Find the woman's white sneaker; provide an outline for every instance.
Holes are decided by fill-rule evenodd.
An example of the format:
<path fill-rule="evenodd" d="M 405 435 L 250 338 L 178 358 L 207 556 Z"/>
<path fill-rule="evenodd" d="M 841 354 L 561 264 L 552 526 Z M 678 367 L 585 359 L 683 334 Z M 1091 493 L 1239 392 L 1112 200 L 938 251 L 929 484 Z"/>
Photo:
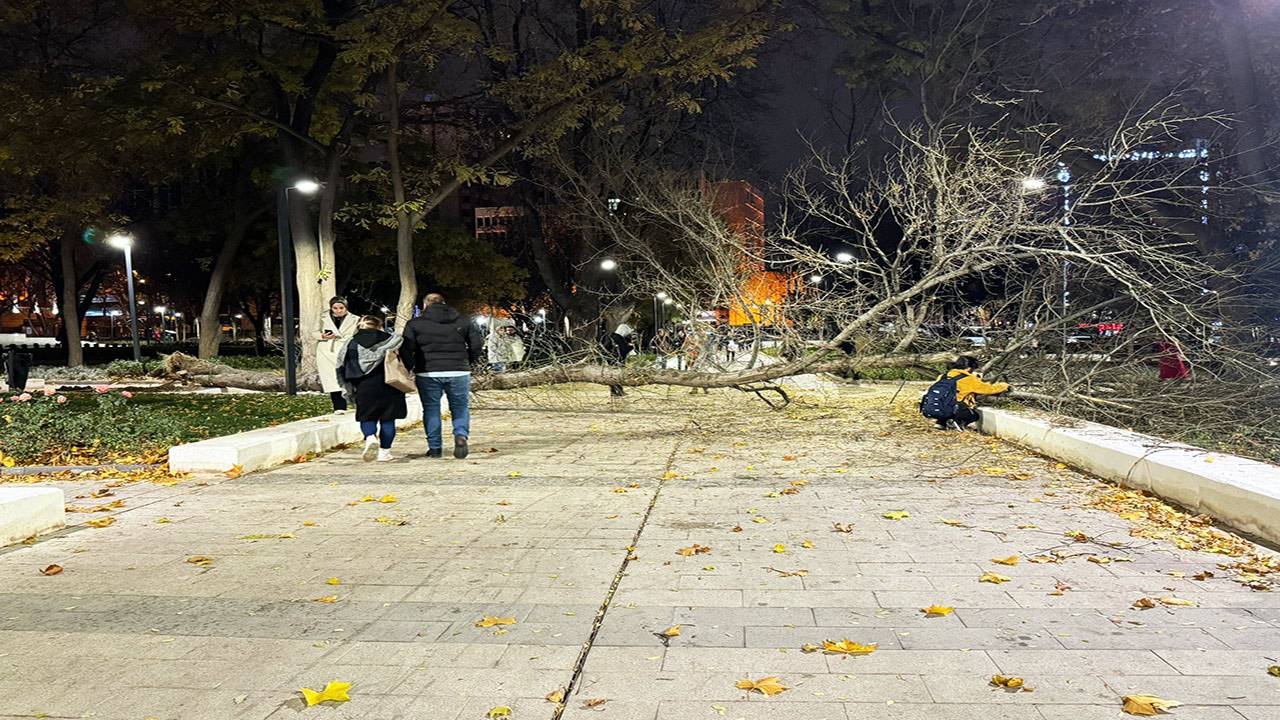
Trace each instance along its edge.
<path fill-rule="evenodd" d="M 393 458 L 390 449 L 379 449 L 377 456 L 377 462 L 390 462 Z"/>
<path fill-rule="evenodd" d="M 366 436 L 361 457 L 364 462 L 372 461 L 379 450 L 379 438 L 374 435 Z"/>

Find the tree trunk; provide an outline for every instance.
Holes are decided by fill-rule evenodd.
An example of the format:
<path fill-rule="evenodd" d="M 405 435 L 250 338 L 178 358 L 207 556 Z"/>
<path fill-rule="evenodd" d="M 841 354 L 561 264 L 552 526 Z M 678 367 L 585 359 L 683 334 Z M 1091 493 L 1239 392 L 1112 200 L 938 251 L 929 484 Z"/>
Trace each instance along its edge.
<path fill-rule="evenodd" d="M 325 168 L 325 175 L 319 201 L 317 224 L 320 268 L 319 276 L 320 294 L 326 299 L 337 295 L 336 236 L 334 230 L 334 217 L 342 187 L 342 155 L 336 138 L 326 155 Z"/>
<path fill-rule="evenodd" d="M 67 352 L 67 367 L 78 367 L 84 364 L 81 340 L 80 314 L 78 310 L 78 275 L 76 271 L 75 258 L 76 245 L 73 234 L 67 233 L 62 239 L 59 251 L 61 272 L 63 280 L 60 301 L 60 307 L 64 328 L 64 341 Z"/>
<path fill-rule="evenodd" d="M 387 116 L 388 120 L 387 151 L 397 226 L 397 258 L 400 287 L 396 308 L 395 328 L 400 331 L 412 316 L 412 311 L 418 292 L 413 247 L 413 230 L 419 219 L 418 213 L 410 211 L 404 207 L 406 196 L 399 150 L 399 131 L 400 127 L 397 65 L 393 62 L 387 69 L 384 83 L 387 96 Z"/>
<path fill-rule="evenodd" d="M 259 371 L 241 370 L 215 363 L 209 362 L 178 352 L 165 356 L 164 366 L 166 374 L 181 380 L 208 387 L 230 387 L 253 390 L 275 392 L 283 392 L 285 380 L 283 376 Z M 302 390 L 320 390 L 320 385 L 313 375 L 305 380 L 300 377 L 298 387 Z"/>

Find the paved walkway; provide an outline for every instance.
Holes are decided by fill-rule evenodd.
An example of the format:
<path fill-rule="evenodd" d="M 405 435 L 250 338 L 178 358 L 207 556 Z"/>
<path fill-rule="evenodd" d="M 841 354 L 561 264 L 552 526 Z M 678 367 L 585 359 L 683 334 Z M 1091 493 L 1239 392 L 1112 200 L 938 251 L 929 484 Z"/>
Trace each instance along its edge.
<path fill-rule="evenodd" d="M 416 433 L 398 447 L 411 458 L 381 465 L 361 463 L 353 450 L 236 479 L 189 480 L 170 487 L 89 482 L 68 486 L 70 504 L 86 507 L 123 499 L 109 528 L 77 527 L 59 536 L 0 552 L 0 717 L 87 717 L 102 720 L 244 720 L 314 718 L 479 720 L 503 705 L 514 719 L 664 720 L 774 719 L 1083 720 L 1120 717 L 1121 695 L 1150 694 L 1182 702 L 1176 717 L 1222 720 L 1280 720 L 1280 678 L 1266 674 L 1280 659 L 1280 593 L 1251 591 L 1217 566 L 1228 559 L 1129 534 L 1141 518 L 1086 507 L 1103 485 L 983 437 L 927 433 L 909 413 L 888 413 L 886 390 L 852 389 L 773 413 L 745 394 L 634 393 L 620 404 L 596 388 L 586 395 L 503 396 L 477 414 L 473 458 L 427 462 Z M 298 688 L 322 689 L 329 680 L 351 682 L 350 702 L 304 708 Z M 878 646 L 871 654 L 851 657 L 801 649 L 843 639 Z M 771 676 L 789 689 L 771 698 L 735 688 L 737 681 Z M 994 674 L 1021 676 L 1034 692 L 1010 692 L 988 684 Z M 953 606 L 951 614 L 926 618 L 922 607 Z M 476 627 L 484 617 L 514 619 L 514 624 Z M 1011 578 L 998 584 L 978 581 L 988 571 Z M 545 698 L 572 685 L 561 707 Z M 65 570 L 48 578 L 37 571 L 56 562 Z M 1164 605 L 1159 598 L 1176 598 L 1196 605 Z M 1156 608 L 1132 609 L 1145 596 Z M 678 637 L 655 635 L 678 624 Z"/>

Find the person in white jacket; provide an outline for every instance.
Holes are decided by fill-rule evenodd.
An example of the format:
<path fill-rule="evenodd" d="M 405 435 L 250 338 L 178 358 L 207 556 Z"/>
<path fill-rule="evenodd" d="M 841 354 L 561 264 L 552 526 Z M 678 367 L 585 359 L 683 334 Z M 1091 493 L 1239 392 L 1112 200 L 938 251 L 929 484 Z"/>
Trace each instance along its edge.
<path fill-rule="evenodd" d="M 341 362 L 341 354 L 347 342 L 358 330 L 358 319 L 349 315 L 346 299 L 339 296 L 331 299 L 329 303 L 330 311 L 323 316 L 319 327 L 311 333 L 311 339 L 317 343 L 316 358 L 317 369 L 322 389 L 330 396 L 335 414 L 345 414 L 348 406 L 336 372 Z"/>
<path fill-rule="evenodd" d="M 496 373 L 506 372 L 510 365 L 521 362 L 525 353 L 524 344 L 513 325 L 505 325 L 498 327 L 486 340 L 488 359 L 492 370 Z"/>

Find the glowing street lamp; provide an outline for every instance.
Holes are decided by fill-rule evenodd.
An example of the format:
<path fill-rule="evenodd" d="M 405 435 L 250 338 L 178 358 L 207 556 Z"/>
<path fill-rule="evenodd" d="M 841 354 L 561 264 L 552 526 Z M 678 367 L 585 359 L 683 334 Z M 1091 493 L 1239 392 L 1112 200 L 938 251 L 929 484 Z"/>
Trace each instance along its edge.
<path fill-rule="evenodd" d="M 822 275 L 816 274 L 810 276 L 810 280 L 813 284 L 818 285 L 822 283 L 824 279 Z"/>
<path fill-rule="evenodd" d="M 1020 182 L 1022 189 L 1027 192 L 1037 192 L 1046 188 L 1046 181 L 1042 178 L 1033 176 L 1029 176 L 1022 179 Z"/>
<path fill-rule="evenodd" d="M 608 272 L 614 271 L 617 267 L 617 262 L 610 258 L 606 258 L 600 262 L 600 268 L 605 271 Z"/>
<path fill-rule="evenodd" d="M 130 312 L 131 335 L 133 350 L 133 357 L 135 362 L 141 362 L 141 353 L 137 319 L 137 304 L 135 300 L 134 274 L 132 264 L 131 251 L 134 239 L 129 235 L 121 233 L 116 233 L 109 236 L 106 241 L 108 245 L 124 252 L 126 269 L 127 285 L 127 294 Z M 114 322 L 111 333 L 114 340 Z"/>
<path fill-rule="evenodd" d="M 836 261 L 840 263 L 851 263 L 854 259 L 852 254 L 848 252 L 840 252 L 835 255 Z"/>

